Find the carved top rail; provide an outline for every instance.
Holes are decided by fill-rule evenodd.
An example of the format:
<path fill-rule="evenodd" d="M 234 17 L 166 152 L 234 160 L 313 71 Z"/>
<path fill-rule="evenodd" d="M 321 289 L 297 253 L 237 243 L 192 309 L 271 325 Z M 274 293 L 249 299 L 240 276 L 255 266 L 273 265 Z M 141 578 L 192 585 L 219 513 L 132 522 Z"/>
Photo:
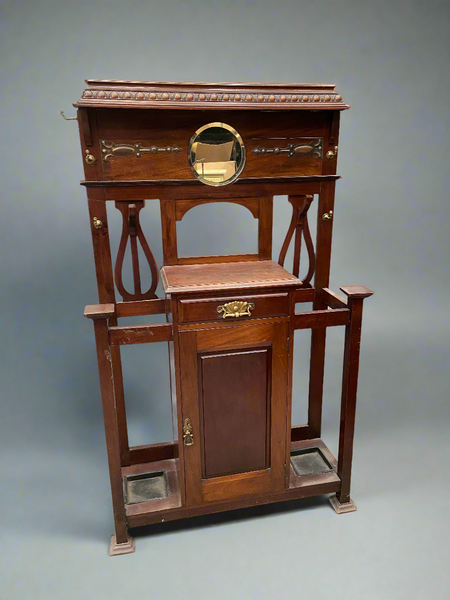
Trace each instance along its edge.
<path fill-rule="evenodd" d="M 86 80 L 87 86 L 80 99 L 74 106 L 79 107 L 169 108 L 176 109 L 197 108 L 201 110 L 223 108 L 245 110 L 249 109 L 304 110 L 344 110 L 349 108 L 335 88 L 334 84 L 311 84 L 293 83 L 289 84 L 269 83 L 247 83 L 217 82 L 213 83 L 132 81 L 114 80 Z"/>

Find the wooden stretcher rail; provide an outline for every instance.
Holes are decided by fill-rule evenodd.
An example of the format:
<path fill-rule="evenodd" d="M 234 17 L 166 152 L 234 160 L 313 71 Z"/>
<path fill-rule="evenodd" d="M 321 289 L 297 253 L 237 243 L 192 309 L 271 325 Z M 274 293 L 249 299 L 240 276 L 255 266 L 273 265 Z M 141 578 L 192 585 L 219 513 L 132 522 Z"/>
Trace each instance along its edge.
<path fill-rule="evenodd" d="M 342 309 L 318 310 L 295 314 L 294 321 L 294 329 L 310 329 L 323 328 L 333 326 L 347 325 L 349 323 L 350 315 L 350 310 L 346 308 L 347 309 Z"/>
<path fill-rule="evenodd" d="M 325 304 L 329 307 L 333 309 L 342 309 L 347 308 L 347 303 L 344 298 L 333 292 L 327 288 L 323 288 L 322 293 L 322 299 Z"/>
<path fill-rule="evenodd" d="M 120 302 L 116 304 L 116 315 L 118 318 L 135 316 L 140 316 L 158 314 L 165 314 L 170 303 L 164 299 L 155 299 L 138 301 Z"/>
<path fill-rule="evenodd" d="M 168 323 L 164 324 L 142 325 L 137 325 L 125 327 L 111 327 L 109 330 L 109 341 L 110 345 L 124 345 L 142 343 L 148 343 L 166 341 L 173 341 L 173 331 L 172 324 Z"/>
<path fill-rule="evenodd" d="M 316 293 L 315 289 L 311 287 L 297 290 L 293 292 L 294 298 L 294 303 L 314 302 Z"/>

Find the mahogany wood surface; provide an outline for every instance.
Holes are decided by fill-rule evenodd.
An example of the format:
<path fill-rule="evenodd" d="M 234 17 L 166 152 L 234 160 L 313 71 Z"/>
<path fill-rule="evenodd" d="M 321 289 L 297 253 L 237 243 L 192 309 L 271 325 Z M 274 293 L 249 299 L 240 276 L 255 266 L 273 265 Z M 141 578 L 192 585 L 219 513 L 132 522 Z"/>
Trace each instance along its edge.
<path fill-rule="evenodd" d="M 118 417 L 116 408 L 110 348 L 108 340 L 108 329 L 106 319 L 93 319 L 96 342 L 98 363 L 105 429 L 106 443 L 107 447 L 114 519 L 115 531 L 117 543 L 126 543 L 128 539 L 121 471 L 121 454 L 119 436 Z"/>
<path fill-rule="evenodd" d="M 201 442 L 203 447 L 202 464 L 202 477 L 207 478 L 269 468 L 269 458 L 270 376 L 271 347 L 259 348 L 199 354 L 199 399 L 201 418 Z"/>
<path fill-rule="evenodd" d="M 254 153 L 254 149 L 262 148 L 286 147 L 290 144 L 297 145 L 310 145 L 320 139 L 322 144 L 330 125 L 329 114 L 318 112 L 314 114 L 274 112 L 266 113 L 254 112 L 250 114 L 225 111 L 211 111 L 207 115 L 197 112 L 179 110 L 175 112 L 141 110 L 125 111 L 118 109 L 96 109 L 97 129 L 93 131 L 93 145 L 90 150 L 101 166 L 101 180 L 123 180 L 144 179 L 148 180 L 173 179 L 193 180 L 195 177 L 186 159 L 190 140 L 195 131 L 208 122 L 219 122 L 229 125 L 238 131 L 246 148 L 246 161 L 241 177 L 322 175 L 323 153 L 321 158 L 316 155 L 261 154 Z M 139 156 L 114 156 L 105 160 L 103 158 L 105 143 L 134 145 L 139 142 L 144 147 L 175 147 L 181 149 L 176 152 L 149 153 Z M 85 169 L 86 179 L 95 179 L 93 170 Z M 272 140 L 275 131 L 278 137 Z"/>
<path fill-rule="evenodd" d="M 341 287 L 347 301 L 329 288 L 340 112 L 348 107 L 332 85 L 90 81 L 78 105 L 78 118 L 98 290 L 98 303 L 86 307 L 85 314 L 94 324 L 103 407 L 117 545 L 127 544 L 128 528 L 168 520 L 335 492 L 340 503 L 349 503 L 363 299 L 374 293 L 362 286 Z M 129 447 L 120 345 L 168 341 L 173 432 L 173 438 L 161 444 Z M 245 206 L 258 221 L 258 253 L 242 255 L 179 257 L 177 243 L 177 224 L 193 207 L 198 215 L 206 203 L 230 202 Z M 187 161 L 189 141 L 197 129 L 210 122 L 225 122 L 240 132 L 246 149 L 246 165 L 235 183 L 214 188 L 198 181 Z M 326 327 L 346 326 L 345 336 L 339 453 L 336 461 L 321 439 Z M 294 338 L 296 329 L 311 329 L 308 423 L 291 428 Z M 123 476 L 164 471 L 168 482 L 167 498 L 125 505 Z M 158 266 L 140 221 L 146 200 L 160 200 L 163 264 Z M 319 448 L 332 467 L 328 473 L 298 476 L 290 464 L 291 450 Z M 272 260 L 274 196 L 287 195 L 293 212 L 277 263 Z M 106 203 L 113 200 L 122 217 L 122 232 L 117 257 L 112 257 Z M 252 303 L 251 315 L 223 318 L 216 308 L 234 300 Z M 127 317 L 166 314 L 166 323 L 135 325 L 122 324 Z M 314 201 L 317 211 L 316 241 L 312 241 L 307 212 Z M 141 258 L 147 261 L 152 277 L 150 288 L 142 289 Z M 126 251 L 130 248 L 132 289 L 125 287 Z M 292 270 L 284 266 L 290 243 L 294 242 Z M 165 298 L 155 297 L 160 269 Z M 126 145 L 122 152 L 111 152 L 111 144 Z M 301 311 L 301 303 L 312 302 L 312 311 Z M 138 156 L 137 144 L 150 149 Z M 297 153 L 284 150 L 302 146 Z"/>
<path fill-rule="evenodd" d="M 289 297 L 288 293 L 249 295 L 245 296 L 238 293 L 231 296 L 223 296 L 205 299 L 183 299 L 179 300 L 179 323 L 209 321 L 224 321 L 223 316 L 217 312 L 217 308 L 225 303 L 233 301 L 244 301 L 255 304 L 250 316 L 239 317 L 239 320 L 268 316 L 289 315 Z"/>
<path fill-rule="evenodd" d="M 232 289 L 243 287 L 248 289 L 257 288 L 300 286 L 302 282 L 272 261 L 257 261 L 253 262 L 220 263 L 212 265 L 206 264 L 200 264 L 181 266 L 167 266 L 162 268 L 161 273 L 163 286 L 166 293 L 195 293 L 219 290 Z"/>
<path fill-rule="evenodd" d="M 349 109 L 349 105 L 344 103 L 334 84 L 309 83 L 217 82 L 169 82 L 113 80 L 85 80 L 88 85 L 78 102 L 73 105 L 79 107 L 105 107 L 167 109 L 195 109 L 203 111 L 220 107 L 242 111 L 274 109 L 278 111 L 317 110 L 336 111 Z"/>
<path fill-rule="evenodd" d="M 340 288 L 348 297 L 348 304 L 350 311 L 350 321 L 346 328 L 345 338 L 343 374 L 341 405 L 341 414 L 338 461 L 338 474 L 342 480 L 341 488 L 337 495 L 339 502 L 343 504 L 350 502 L 350 489 L 353 446 L 357 392 L 362 316 L 364 299 L 372 295 L 374 292 L 363 286 L 349 286 Z"/>
<path fill-rule="evenodd" d="M 138 316 L 158 314 L 164 314 L 170 310 L 168 301 L 164 298 L 162 299 L 156 299 L 137 301 L 118 302 L 116 305 L 116 314 L 118 318 L 134 316 Z"/>
<path fill-rule="evenodd" d="M 190 418 L 194 433 L 194 444 L 185 448 L 185 462 L 191 467 L 185 471 L 186 480 L 187 502 L 192 503 L 232 497 L 237 489 L 244 493 L 256 493 L 263 490 L 282 489 L 284 480 L 286 420 L 286 385 L 287 349 L 286 345 L 287 333 L 287 322 L 269 325 L 233 326 L 225 327 L 219 330 L 204 330 L 184 332 L 180 333 L 180 365 L 186 365 L 186 373 L 182 372 L 182 391 L 183 419 Z M 203 448 L 201 442 L 195 443 L 196 432 L 201 441 L 202 421 L 199 399 L 199 384 L 197 372 L 198 354 L 204 352 L 218 352 L 222 350 L 234 352 L 268 346 L 272 345 L 271 359 L 270 440 L 270 469 L 251 473 L 229 475 L 228 478 L 216 477 L 203 482 L 202 477 L 203 468 L 202 459 Z M 246 422 L 240 426 L 246 428 L 246 436 L 251 438 L 252 422 Z"/>
<path fill-rule="evenodd" d="M 149 343 L 165 341 L 171 341 L 173 338 L 173 326 L 169 323 L 164 324 L 144 325 L 118 326 L 112 327 L 109 328 L 109 340 L 111 345 L 122 345 L 142 343 Z"/>
<path fill-rule="evenodd" d="M 320 329 L 325 327 L 345 325 L 349 322 L 350 316 L 350 310 L 347 308 L 340 309 L 317 310 L 295 314 L 293 323 L 294 329 Z"/>

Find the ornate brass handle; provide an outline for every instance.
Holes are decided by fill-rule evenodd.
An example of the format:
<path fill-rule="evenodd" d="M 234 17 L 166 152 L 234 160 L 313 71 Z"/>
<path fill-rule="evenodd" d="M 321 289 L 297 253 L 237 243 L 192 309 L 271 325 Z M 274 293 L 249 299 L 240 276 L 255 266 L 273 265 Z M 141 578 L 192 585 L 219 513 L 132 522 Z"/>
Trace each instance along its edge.
<path fill-rule="evenodd" d="M 244 301 L 233 301 L 217 307 L 217 313 L 223 313 L 223 318 L 234 317 L 252 316 L 251 315 L 250 311 L 255 308 L 255 304 Z"/>
<path fill-rule="evenodd" d="M 186 418 L 184 422 L 183 431 L 183 437 L 184 445 L 189 446 L 190 446 L 194 444 L 193 429 L 191 422 L 189 418 Z"/>
<path fill-rule="evenodd" d="M 328 213 L 324 213 L 322 216 L 322 219 L 325 221 L 330 221 L 332 219 L 333 215 L 333 211 L 329 211 Z"/>
<path fill-rule="evenodd" d="M 96 229 L 100 229 L 103 227 L 103 223 L 101 220 L 94 216 L 93 219 L 93 225 Z"/>

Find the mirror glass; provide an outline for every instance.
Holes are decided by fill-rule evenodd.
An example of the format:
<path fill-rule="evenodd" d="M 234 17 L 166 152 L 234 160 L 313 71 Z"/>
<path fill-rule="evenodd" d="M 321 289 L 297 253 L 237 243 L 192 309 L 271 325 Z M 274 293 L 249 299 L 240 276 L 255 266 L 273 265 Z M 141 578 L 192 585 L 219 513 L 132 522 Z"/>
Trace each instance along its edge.
<path fill-rule="evenodd" d="M 225 123 L 215 122 L 206 125 L 197 130 L 190 140 L 188 155 L 189 163 L 196 177 L 205 184 L 213 186 L 219 186 L 228 184 L 234 181 L 243 170 L 245 162 L 245 148 L 241 137 L 235 129 Z"/>

